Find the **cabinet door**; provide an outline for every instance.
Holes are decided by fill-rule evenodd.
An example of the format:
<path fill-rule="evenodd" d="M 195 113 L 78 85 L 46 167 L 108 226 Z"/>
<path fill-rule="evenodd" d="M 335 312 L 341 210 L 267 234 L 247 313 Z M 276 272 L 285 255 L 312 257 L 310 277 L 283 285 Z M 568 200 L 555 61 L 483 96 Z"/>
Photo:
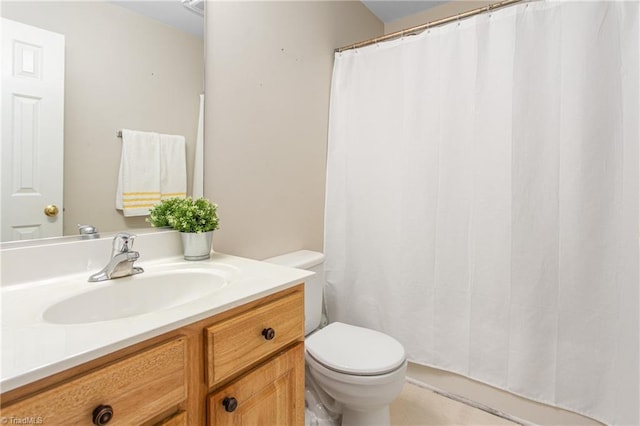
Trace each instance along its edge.
<path fill-rule="evenodd" d="M 300 343 L 270 360 L 209 397 L 209 406 L 208 425 L 213 426 L 244 425 L 286 426 L 304 425 L 304 345 Z"/>

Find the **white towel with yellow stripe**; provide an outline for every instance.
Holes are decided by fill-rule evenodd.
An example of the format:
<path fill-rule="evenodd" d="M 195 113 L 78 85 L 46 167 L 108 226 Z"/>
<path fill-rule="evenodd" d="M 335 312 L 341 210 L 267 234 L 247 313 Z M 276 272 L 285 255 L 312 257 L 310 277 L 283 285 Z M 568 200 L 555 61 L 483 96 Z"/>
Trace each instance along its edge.
<path fill-rule="evenodd" d="M 160 160 L 161 164 L 160 169 L 160 195 L 162 200 L 175 197 L 186 198 L 187 179 L 186 162 L 186 148 L 185 137 L 180 135 L 170 135 L 160 134 Z"/>
<path fill-rule="evenodd" d="M 150 208 L 164 198 L 179 197 L 185 198 L 186 194 L 186 178 L 185 143 L 183 136 L 163 135 L 153 132 L 145 132 L 122 129 L 122 152 L 116 196 L 116 208 L 123 211 L 124 216 L 147 216 Z"/>

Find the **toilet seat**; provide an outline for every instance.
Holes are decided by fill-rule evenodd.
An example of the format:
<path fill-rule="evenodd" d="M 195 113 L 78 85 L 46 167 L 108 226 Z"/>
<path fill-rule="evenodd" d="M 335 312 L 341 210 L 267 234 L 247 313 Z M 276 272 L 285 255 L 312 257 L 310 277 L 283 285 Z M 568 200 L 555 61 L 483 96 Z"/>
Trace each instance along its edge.
<path fill-rule="evenodd" d="M 386 374 L 398 369 L 405 363 L 406 355 L 403 346 L 395 339 L 381 332 L 338 322 L 334 322 L 314 333 L 306 339 L 305 344 L 306 352 L 314 361 L 331 370 L 344 374 L 360 376 L 374 376 Z"/>

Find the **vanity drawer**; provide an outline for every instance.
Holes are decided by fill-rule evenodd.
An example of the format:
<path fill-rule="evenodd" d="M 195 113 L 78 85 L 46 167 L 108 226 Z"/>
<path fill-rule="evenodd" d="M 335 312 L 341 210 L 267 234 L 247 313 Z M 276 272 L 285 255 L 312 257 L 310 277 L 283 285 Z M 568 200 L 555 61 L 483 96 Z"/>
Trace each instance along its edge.
<path fill-rule="evenodd" d="M 302 340 L 304 336 L 304 298 L 303 291 L 296 291 L 288 295 L 238 315 L 222 321 L 205 329 L 207 362 L 206 375 L 207 383 L 210 388 L 234 375 L 297 340 Z"/>
<path fill-rule="evenodd" d="M 43 424 L 52 425 L 92 424 L 92 414 L 98 406 L 112 406 L 113 414 L 109 426 L 141 424 L 183 402 L 187 396 L 185 371 L 186 349 L 186 340 L 181 337 L 159 345 L 92 372 L 66 382 L 3 408 L 2 413 L 3 418 L 41 418 Z"/>

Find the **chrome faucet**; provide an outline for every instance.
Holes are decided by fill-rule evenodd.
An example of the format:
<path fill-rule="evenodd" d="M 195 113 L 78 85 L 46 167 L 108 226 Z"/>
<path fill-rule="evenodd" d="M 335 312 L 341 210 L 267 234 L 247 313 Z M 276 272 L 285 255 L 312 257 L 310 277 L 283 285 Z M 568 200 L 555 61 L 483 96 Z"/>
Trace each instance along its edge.
<path fill-rule="evenodd" d="M 108 264 L 100 271 L 90 276 L 88 282 L 96 282 L 138 274 L 145 271 L 140 267 L 133 266 L 134 263 L 141 255 L 136 251 L 131 250 L 135 236 L 134 234 L 124 233 L 119 233 L 114 236 L 111 258 Z"/>

